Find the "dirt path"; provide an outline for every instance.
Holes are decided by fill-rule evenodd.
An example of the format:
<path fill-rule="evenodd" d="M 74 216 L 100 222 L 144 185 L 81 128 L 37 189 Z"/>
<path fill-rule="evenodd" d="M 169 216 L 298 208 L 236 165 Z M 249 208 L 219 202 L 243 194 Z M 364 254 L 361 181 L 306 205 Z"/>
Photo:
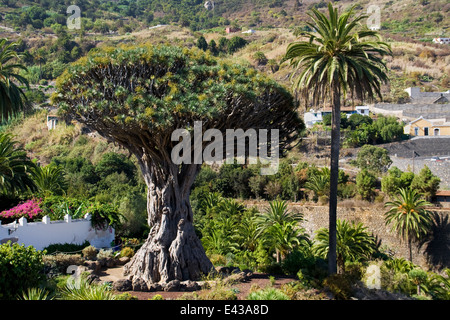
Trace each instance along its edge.
<path fill-rule="evenodd" d="M 231 286 L 237 293 L 237 298 L 240 300 L 244 300 L 249 293 L 251 288 L 257 286 L 261 288 L 271 285 L 276 288 L 280 288 L 284 284 L 288 283 L 296 279 L 292 276 L 273 276 L 274 280 L 269 279 L 270 274 L 255 273 L 250 277 L 249 281 L 237 283 Z M 168 292 L 164 291 L 143 292 L 135 291 L 126 291 L 130 294 L 136 297 L 140 300 L 147 300 L 158 294 L 167 300 L 176 299 L 187 292 L 181 291 Z M 123 267 L 116 267 L 114 268 L 110 268 L 103 270 L 99 277 L 101 281 L 116 281 L 124 278 L 123 273 Z"/>

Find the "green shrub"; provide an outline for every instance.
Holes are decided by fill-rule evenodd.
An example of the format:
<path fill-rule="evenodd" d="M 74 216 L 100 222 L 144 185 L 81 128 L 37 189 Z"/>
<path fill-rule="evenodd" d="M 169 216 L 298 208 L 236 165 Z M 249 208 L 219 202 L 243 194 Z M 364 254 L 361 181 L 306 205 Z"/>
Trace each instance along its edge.
<path fill-rule="evenodd" d="M 289 297 L 284 293 L 280 290 L 272 287 L 269 287 L 264 289 L 252 292 L 247 296 L 247 300 L 289 300 Z"/>
<path fill-rule="evenodd" d="M 127 292 L 124 292 L 124 293 L 117 295 L 116 298 L 118 300 L 137 300 L 139 299 L 135 296 L 134 296 Z"/>
<path fill-rule="evenodd" d="M 416 285 L 417 289 L 417 296 L 420 296 L 421 294 L 421 285 L 422 285 L 426 282 L 428 278 L 428 274 L 424 270 L 417 268 L 410 271 L 409 271 L 408 275 L 413 284 Z"/>
<path fill-rule="evenodd" d="M 69 243 L 59 244 L 51 244 L 43 249 L 45 250 L 47 255 L 49 255 L 57 252 L 62 253 L 72 253 L 81 252 L 84 248 L 89 246 L 90 245 L 89 241 L 86 240 L 83 244 L 73 244 Z"/>
<path fill-rule="evenodd" d="M 335 274 L 328 277 L 324 280 L 324 286 L 328 288 L 333 295 L 337 300 L 349 300 L 352 295 L 353 291 L 352 287 L 353 281 L 348 275 L 342 274 Z"/>
<path fill-rule="evenodd" d="M 120 219 L 121 215 L 118 210 L 118 208 L 109 204 L 104 204 L 95 202 L 95 203 L 90 205 L 86 210 L 87 212 L 91 214 L 91 223 L 94 228 L 99 229 L 104 229 L 110 226 L 115 228 L 120 226 Z"/>
<path fill-rule="evenodd" d="M 89 260 L 94 260 L 97 256 L 97 249 L 93 246 L 88 246 L 83 249 L 82 252 L 83 257 Z"/>
<path fill-rule="evenodd" d="M 109 259 L 114 257 L 113 251 L 110 249 L 104 250 L 106 249 L 100 249 L 97 255 L 97 259 L 99 260 L 104 259 Z"/>
<path fill-rule="evenodd" d="M 135 253 L 133 249 L 129 247 L 124 247 L 120 252 L 120 256 L 123 257 L 127 257 L 131 258 L 133 257 Z"/>
<path fill-rule="evenodd" d="M 208 282 L 209 287 L 210 291 L 209 289 L 204 295 L 203 293 L 201 298 L 205 300 L 238 300 L 236 295 L 237 291 L 232 289 L 229 285 L 225 284 L 227 283 L 219 277 L 217 277 L 213 280 Z M 207 276 L 207 279 L 211 279 L 212 274 Z"/>
<path fill-rule="evenodd" d="M 26 247 L 9 241 L 5 244 L 0 245 L 0 299 L 14 299 L 24 291 L 31 287 L 37 287 L 44 278 L 43 270 L 44 270 L 43 258 L 44 252 L 37 250 L 32 246 Z"/>
<path fill-rule="evenodd" d="M 150 299 L 153 300 L 163 300 L 165 299 L 161 296 L 163 295 L 157 294 L 155 295 Z"/>
<path fill-rule="evenodd" d="M 67 272 L 67 268 L 71 265 L 81 265 L 84 263 L 84 259 L 82 258 L 81 254 L 68 254 L 58 253 L 60 254 L 48 255 L 44 255 L 43 258 L 44 265 L 46 268 L 47 272 L 52 271 L 58 273 L 64 274 Z"/>

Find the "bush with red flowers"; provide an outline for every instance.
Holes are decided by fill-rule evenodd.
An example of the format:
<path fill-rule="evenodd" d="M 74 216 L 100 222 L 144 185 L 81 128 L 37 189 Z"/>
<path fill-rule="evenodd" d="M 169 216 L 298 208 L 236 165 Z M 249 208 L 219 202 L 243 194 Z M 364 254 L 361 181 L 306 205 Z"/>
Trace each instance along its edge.
<path fill-rule="evenodd" d="M 40 206 L 43 200 L 39 199 L 32 199 L 21 203 L 11 209 L 0 212 L 0 220 L 4 223 L 9 223 L 21 218 L 21 217 L 25 217 L 28 221 L 32 221 L 35 219 L 41 218 L 41 214 L 43 211 Z"/>

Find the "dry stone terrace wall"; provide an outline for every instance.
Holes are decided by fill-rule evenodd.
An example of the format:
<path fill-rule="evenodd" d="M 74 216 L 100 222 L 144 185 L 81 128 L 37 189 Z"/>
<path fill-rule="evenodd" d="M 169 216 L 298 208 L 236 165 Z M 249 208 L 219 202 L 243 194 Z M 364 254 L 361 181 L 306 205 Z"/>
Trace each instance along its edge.
<path fill-rule="evenodd" d="M 390 225 L 385 226 L 384 214 L 386 210 L 383 206 L 363 207 L 344 207 L 338 205 L 337 218 L 358 223 L 363 223 L 372 234 L 381 242 L 381 246 L 387 246 L 390 251 L 398 258 L 402 257 L 409 260 L 409 251 L 407 243 L 401 241 L 397 234 L 391 231 Z M 424 268 L 429 268 L 430 264 L 428 261 L 440 264 L 445 267 L 450 267 L 450 221 L 448 220 L 450 215 L 450 210 L 435 210 L 434 212 L 438 214 L 440 221 L 444 222 L 437 227 L 438 233 L 433 235 L 433 245 L 422 245 L 419 249 L 419 245 L 413 245 L 413 262 L 418 265 Z M 289 203 L 289 209 L 303 213 L 305 221 L 301 225 L 313 239 L 316 231 L 323 227 L 328 228 L 328 206 L 319 206 L 307 204 L 295 203 Z M 247 207 L 257 206 L 260 211 L 264 211 L 268 207 L 268 203 L 263 201 L 245 201 Z"/>
<path fill-rule="evenodd" d="M 379 103 L 369 105 L 369 110 L 376 114 L 381 113 L 387 115 L 394 115 L 401 118 L 405 117 L 411 120 L 417 119 L 421 116 L 427 119 L 432 119 L 450 117 L 450 104 L 418 104 L 416 103 L 398 104 Z"/>

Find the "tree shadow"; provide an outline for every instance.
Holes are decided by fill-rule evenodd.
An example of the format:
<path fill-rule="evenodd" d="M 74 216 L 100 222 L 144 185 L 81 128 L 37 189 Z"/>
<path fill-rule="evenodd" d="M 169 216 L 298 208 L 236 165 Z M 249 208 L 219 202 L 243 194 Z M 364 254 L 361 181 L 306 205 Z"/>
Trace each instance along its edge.
<path fill-rule="evenodd" d="M 433 222 L 431 228 L 429 232 L 419 243 L 420 247 L 424 246 L 424 253 L 426 254 L 428 262 L 439 269 L 446 268 L 450 268 L 450 224 L 448 215 L 444 216 L 441 214 L 434 212 Z"/>

